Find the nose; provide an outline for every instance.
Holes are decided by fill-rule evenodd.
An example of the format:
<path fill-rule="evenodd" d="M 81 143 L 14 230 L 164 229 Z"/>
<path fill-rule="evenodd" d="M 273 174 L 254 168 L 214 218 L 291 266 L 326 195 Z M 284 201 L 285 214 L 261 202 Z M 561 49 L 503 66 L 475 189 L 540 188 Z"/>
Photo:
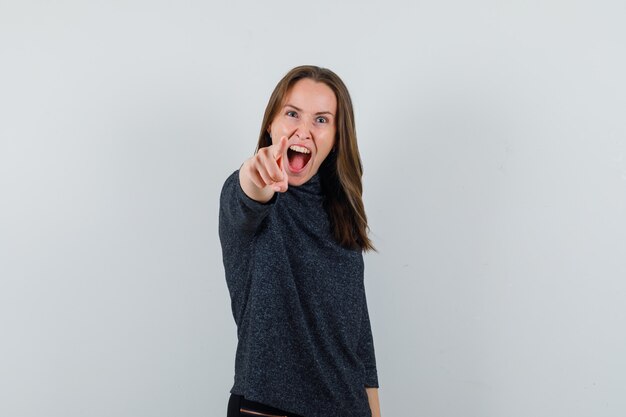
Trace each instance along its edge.
<path fill-rule="evenodd" d="M 303 140 L 307 139 L 311 139 L 311 130 L 309 122 L 303 118 L 297 127 L 296 131 L 294 133 L 299 139 Z"/>

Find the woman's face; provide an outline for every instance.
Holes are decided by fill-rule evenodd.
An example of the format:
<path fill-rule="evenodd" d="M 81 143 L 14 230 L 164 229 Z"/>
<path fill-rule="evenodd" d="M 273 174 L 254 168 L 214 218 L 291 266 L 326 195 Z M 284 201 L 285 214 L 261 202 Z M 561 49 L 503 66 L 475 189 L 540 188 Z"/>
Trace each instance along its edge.
<path fill-rule="evenodd" d="M 332 150 L 335 143 L 337 102 L 334 92 L 326 84 L 305 78 L 298 81 L 289 90 L 281 107 L 268 128 L 273 144 L 278 143 L 283 135 L 288 138 L 288 148 L 282 159 L 283 165 L 288 175 L 288 182 L 290 186 L 298 186 L 307 182 L 318 170 L 322 163 Z"/>

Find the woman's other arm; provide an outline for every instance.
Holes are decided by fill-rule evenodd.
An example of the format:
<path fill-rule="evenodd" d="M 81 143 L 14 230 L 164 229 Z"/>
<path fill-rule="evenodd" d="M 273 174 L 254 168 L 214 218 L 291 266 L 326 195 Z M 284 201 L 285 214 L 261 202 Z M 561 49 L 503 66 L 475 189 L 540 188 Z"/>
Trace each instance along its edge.
<path fill-rule="evenodd" d="M 366 387 L 366 390 L 368 398 L 370 409 L 371 409 L 372 417 L 381 417 L 380 405 L 379 403 L 378 388 Z"/>

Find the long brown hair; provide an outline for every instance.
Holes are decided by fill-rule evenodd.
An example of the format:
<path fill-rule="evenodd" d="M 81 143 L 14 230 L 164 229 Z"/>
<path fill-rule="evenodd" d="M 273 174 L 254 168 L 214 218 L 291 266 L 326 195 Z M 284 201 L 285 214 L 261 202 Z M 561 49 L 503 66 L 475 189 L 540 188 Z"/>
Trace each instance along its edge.
<path fill-rule="evenodd" d="M 305 78 L 326 84 L 335 93 L 337 104 L 335 149 L 326 157 L 319 170 L 321 183 L 326 195 L 325 207 L 330 219 L 333 234 L 337 242 L 348 248 L 366 250 L 376 250 L 367 234 L 369 230 L 362 197 L 362 179 L 363 169 L 358 148 L 352 102 L 347 88 L 341 79 L 331 70 L 314 66 L 298 66 L 290 71 L 279 81 L 272 94 L 266 107 L 256 150 L 271 145 L 272 141 L 268 131 L 268 127 L 280 109 L 291 87 L 298 81 Z"/>

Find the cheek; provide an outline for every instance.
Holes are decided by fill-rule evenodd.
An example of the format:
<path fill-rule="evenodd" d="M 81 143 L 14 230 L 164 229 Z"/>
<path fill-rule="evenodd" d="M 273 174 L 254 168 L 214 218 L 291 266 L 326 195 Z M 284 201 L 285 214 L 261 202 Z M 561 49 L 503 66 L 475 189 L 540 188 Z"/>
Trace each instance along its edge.
<path fill-rule="evenodd" d="M 330 136 L 326 138 L 318 143 L 318 152 L 320 155 L 325 157 L 329 155 L 334 145 L 334 138 L 331 134 Z"/>
<path fill-rule="evenodd" d="M 333 130 L 333 132 L 329 132 L 325 141 L 325 146 L 328 150 L 329 151 L 333 148 L 336 142 L 336 134 Z"/>
<path fill-rule="evenodd" d="M 281 135 L 286 133 L 289 129 L 289 128 L 288 124 L 283 121 L 276 121 L 272 126 L 272 131 L 277 133 Z"/>

